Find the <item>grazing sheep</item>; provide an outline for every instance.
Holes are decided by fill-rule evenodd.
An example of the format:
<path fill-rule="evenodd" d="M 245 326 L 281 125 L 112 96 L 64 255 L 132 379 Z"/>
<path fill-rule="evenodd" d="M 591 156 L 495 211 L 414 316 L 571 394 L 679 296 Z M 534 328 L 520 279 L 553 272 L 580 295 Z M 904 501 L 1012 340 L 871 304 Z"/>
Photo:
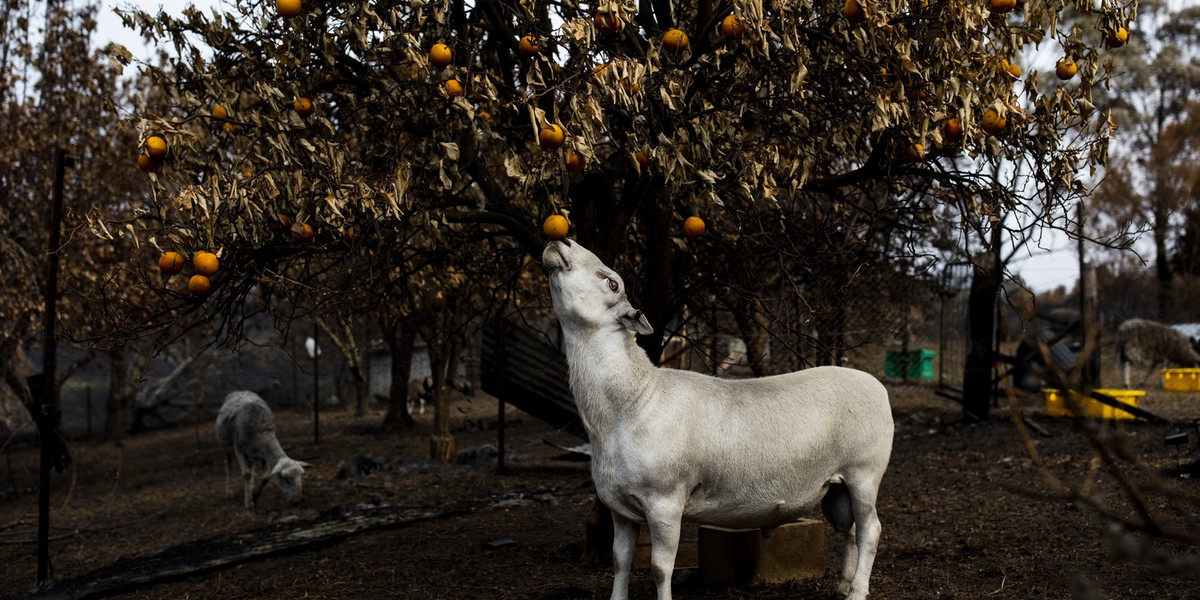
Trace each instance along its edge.
<path fill-rule="evenodd" d="M 1192 367 L 1200 366 L 1200 356 L 1193 348 L 1187 335 L 1170 326 L 1150 320 L 1134 318 L 1124 321 L 1118 328 L 1116 336 L 1116 350 L 1125 388 L 1130 388 L 1130 363 L 1146 366 L 1147 370 L 1139 385 L 1143 385 L 1155 369 L 1164 368 L 1170 364 Z"/>
<path fill-rule="evenodd" d="M 287 502 L 296 506 L 302 499 L 302 473 L 309 464 L 289 458 L 281 447 L 276 437 L 272 412 L 263 399 L 255 393 L 247 391 L 236 391 L 228 394 L 218 414 L 215 427 L 217 440 L 226 453 L 226 496 L 232 498 L 232 490 L 230 478 L 230 461 L 235 455 L 245 482 L 244 503 L 245 508 L 252 508 L 268 480 L 273 479 Z M 255 485 L 255 468 L 261 466 L 260 481 Z"/>
<path fill-rule="evenodd" d="M 683 520 L 729 528 L 760 528 L 766 537 L 779 525 L 797 520 L 818 502 L 837 530 L 848 534 L 839 592 L 854 600 L 865 600 L 881 529 L 875 506 L 878 489 L 890 457 L 894 427 L 886 388 L 871 375 L 843 367 L 822 367 L 757 379 L 727 380 L 689 371 L 656 368 L 635 342 L 634 334 L 653 332 L 645 316 L 628 302 L 622 278 L 579 244 L 564 240 L 549 243 L 543 254 L 554 308 L 562 327 L 571 389 L 592 447 L 591 471 L 599 499 L 612 510 L 614 526 L 614 600 L 627 599 L 629 574 L 641 522 L 650 526 L 652 572 L 659 600 L 671 599 L 671 576 Z"/>

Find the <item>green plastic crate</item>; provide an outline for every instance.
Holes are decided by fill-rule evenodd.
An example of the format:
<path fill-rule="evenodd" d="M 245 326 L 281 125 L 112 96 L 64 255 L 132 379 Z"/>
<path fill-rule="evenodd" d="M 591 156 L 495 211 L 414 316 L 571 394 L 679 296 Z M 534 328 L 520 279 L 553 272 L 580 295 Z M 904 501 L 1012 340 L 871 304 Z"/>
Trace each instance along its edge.
<path fill-rule="evenodd" d="M 904 378 L 912 380 L 930 380 L 934 378 L 933 360 L 936 354 L 934 351 L 926 349 L 918 349 L 909 351 L 895 350 L 889 350 L 885 352 L 884 363 L 884 373 L 886 377 L 899 379 Z"/>

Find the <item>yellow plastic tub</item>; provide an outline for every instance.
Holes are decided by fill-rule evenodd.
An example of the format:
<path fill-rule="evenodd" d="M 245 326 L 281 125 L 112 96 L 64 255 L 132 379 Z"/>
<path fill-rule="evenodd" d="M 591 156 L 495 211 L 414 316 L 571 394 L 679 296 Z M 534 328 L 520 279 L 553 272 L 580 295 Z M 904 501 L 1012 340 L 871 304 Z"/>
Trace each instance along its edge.
<path fill-rule="evenodd" d="M 1163 388 L 1168 391 L 1179 392 L 1200 393 L 1200 368 L 1175 368 L 1163 370 Z"/>
<path fill-rule="evenodd" d="M 1131 414 L 1117 408 L 1106 405 L 1092 398 L 1081 398 L 1075 394 L 1088 416 L 1103 419 L 1127 420 L 1135 418 Z M 1046 387 L 1043 391 L 1046 401 L 1047 416 L 1058 417 L 1081 416 L 1071 410 L 1065 399 L 1058 390 Z M 1121 403 L 1134 407 L 1138 407 L 1139 399 L 1147 393 L 1143 390 L 1111 389 L 1096 389 L 1095 391 L 1109 396 Z"/>

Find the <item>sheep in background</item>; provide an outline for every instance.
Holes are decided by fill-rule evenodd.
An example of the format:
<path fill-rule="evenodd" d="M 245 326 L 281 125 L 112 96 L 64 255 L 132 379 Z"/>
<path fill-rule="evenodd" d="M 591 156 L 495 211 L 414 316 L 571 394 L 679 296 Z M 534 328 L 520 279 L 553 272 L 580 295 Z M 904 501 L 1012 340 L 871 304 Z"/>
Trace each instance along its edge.
<path fill-rule="evenodd" d="M 236 391 L 228 394 L 218 413 L 215 426 L 217 440 L 226 453 L 225 467 L 226 473 L 226 496 L 232 499 L 232 489 L 230 477 L 230 457 L 236 457 L 245 482 L 244 503 L 245 508 L 252 508 L 266 483 L 273 478 L 287 502 L 296 506 L 302 499 L 302 474 L 308 464 L 288 457 L 277 440 L 272 412 L 263 399 L 255 393 L 247 391 Z M 260 480 L 255 486 L 256 467 L 261 467 Z"/>
<path fill-rule="evenodd" d="M 1124 321 L 1118 328 L 1116 338 L 1116 350 L 1125 388 L 1130 388 L 1130 363 L 1148 367 L 1146 373 L 1138 385 L 1142 386 L 1156 368 L 1165 368 L 1169 363 L 1189 367 L 1200 366 L 1200 356 L 1193 348 L 1187 335 L 1170 326 L 1150 320 L 1134 318 Z"/>
<path fill-rule="evenodd" d="M 628 598 L 628 580 L 641 523 L 648 523 L 651 539 L 651 569 L 659 600 L 671 599 L 671 577 L 683 520 L 729 528 L 758 528 L 768 536 L 776 526 L 797 520 L 818 502 L 838 532 L 848 533 L 839 591 L 852 600 L 865 600 L 881 531 L 876 509 L 877 492 L 890 457 L 894 428 L 887 391 L 877 379 L 867 373 L 840 367 L 820 367 L 766 378 L 729 380 L 688 371 L 654 367 L 633 336 L 653 332 L 645 316 L 629 304 L 621 277 L 579 244 L 564 240 L 549 243 L 543 254 L 555 312 L 562 327 L 571 389 L 592 448 L 591 470 L 598 497 L 613 513 L 615 574 L 611 599 Z"/>

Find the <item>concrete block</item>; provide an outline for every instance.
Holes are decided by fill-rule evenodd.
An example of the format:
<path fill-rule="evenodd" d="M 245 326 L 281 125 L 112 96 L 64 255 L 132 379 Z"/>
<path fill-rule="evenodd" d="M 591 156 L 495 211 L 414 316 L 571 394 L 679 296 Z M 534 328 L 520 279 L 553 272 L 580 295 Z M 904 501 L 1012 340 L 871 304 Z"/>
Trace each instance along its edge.
<path fill-rule="evenodd" d="M 698 534 L 698 558 L 701 580 L 707 584 L 748 585 L 762 583 L 777 583 L 792 579 L 819 577 L 824 574 L 825 560 L 825 522 L 817 520 L 804 519 L 777 527 L 770 538 L 763 540 L 760 529 L 728 529 L 701 525 Z"/>

